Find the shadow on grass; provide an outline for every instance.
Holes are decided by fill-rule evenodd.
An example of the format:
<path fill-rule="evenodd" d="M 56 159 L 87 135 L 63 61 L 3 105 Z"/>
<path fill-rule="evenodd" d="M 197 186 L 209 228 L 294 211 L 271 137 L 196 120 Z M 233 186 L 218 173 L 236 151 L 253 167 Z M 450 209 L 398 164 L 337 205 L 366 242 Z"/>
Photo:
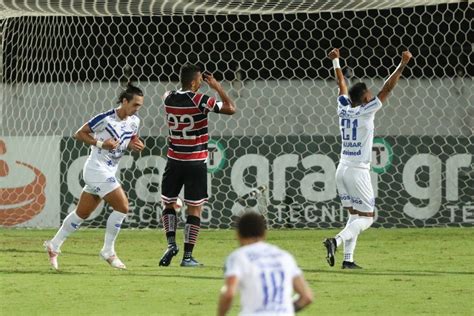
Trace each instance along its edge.
<path fill-rule="evenodd" d="M 35 254 L 39 253 L 43 254 L 47 254 L 45 250 L 38 250 L 20 249 L 12 248 L 9 248 L 5 249 L 0 249 L 0 253 L 16 253 Z M 98 257 L 99 255 L 99 251 L 97 251 L 97 254 L 93 254 L 84 252 L 81 252 L 67 251 L 66 254 L 71 255 L 76 255 L 94 257 Z"/>
<path fill-rule="evenodd" d="M 152 273 L 148 273 L 132 272 L 128 270 L 124 271 L 114 270 L 118 272 L 110 276 L 117 277 L 145 277 L 168 278 L 198 279 L 203 280 L 223 280 L 223 275 L 222 277 L 214 276 L 190 275 L 186 274 L 178 274 L 174 273 L 172 274 Z M 99 275 L 104 276 L 103 271 L 95 271 L 91 270 L 86 272 L 71 271 L 63 270 L 58 270 L 56 271 L 52 269 L 38 270 L 20 270 L 16 269 L 12 270 L 4 269 L 0 269 L 0 274 L 20 274 L 49 275 L 68 276 L 87 275 L 91 276 L 95 275 Z"/>
<path fill-rule="evenodd" d="M 350 275 L 353 276 L 383 276 L 406 277 L 410 276 L 421 277 L 430 277 L 444 275 L 474 275 L 474 272 L 452 271 L 433 271 L 421 270 L 417 271 L 411 270 L 380 270 L 376 271 L 360 270 L 336 270 L 332 271 L 317 269 L 303 269 L 303 271 L 309 273 Z M 223 276 L 214 276 L 194 275 L 186 273 L 180 274 L 175 270 L 168 273 L 164 270 L 157 269 L 155 270 L 150 270 L 128 270 L 124 271 L 114 270 L 110 270 L 111 276 L 116 277 L 145 277 L 168 278 L 174 278 L 210 280 L 223 280 Z M 48 275 L 68 276 L 87 275 L 93 276 L 94 275 L 104 275 L 104 271 L 94 271 L 92 265 L 90 271 L 76 271 L 60 270 L 56 271 L 51 269 L 40 270 L 0 269 L 0 273 L 5 274 L 25 274 Z M 198 274 L 201 268 L 196 268 L 194 271 Z"/>
<path fill-rule="evenodd" d="M 212 276 L 206 276 L 190 275 L 170 274 L 156 274 L 136 273 L 130 273 L 129 276 L 140 276 L 155 277 L 162 278 L 160 277 L 169 278 L 178 278 L 189 279 L 208 280 L 223 280 L 223 275 L 222 277 Z"/>
<path fill-rule="evenodd" d="M 388 276 L 428 276 L 451 275 L 474 275 L 474 272 L 464 271 L 441 271 L 419 270 L 375 270 L 373 271 L 365 269 L 361 270 L 343 270 L 339 268 L 335 268 L 339 270 L 335 270 L 309 269 L 303 269 L 304 272 L 314 273 L 329 274 L 348 274 L 355 275 Z"/>
<path fill-rule="evenodd" d="M 8 274 L 27 274 L 46 275 L 71 275 L 69 276 L 78 275 L 86 275 L 91 273 L 83 272 L 69 271 L 57 270 L 49 269 L 45 268 L 44 270 L 20 270 L 16 269 L 12 270 L 4 269 L 0 269 L 0 275 L 1 273 Z"/>

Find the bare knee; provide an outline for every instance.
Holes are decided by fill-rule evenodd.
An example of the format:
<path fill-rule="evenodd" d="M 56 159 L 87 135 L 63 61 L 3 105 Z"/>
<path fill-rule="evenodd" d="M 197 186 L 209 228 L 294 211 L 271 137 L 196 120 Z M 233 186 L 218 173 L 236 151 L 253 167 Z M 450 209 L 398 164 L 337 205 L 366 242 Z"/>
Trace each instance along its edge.
<path fill-rule="evenodd" d="M 128 199 L 125 194 L 122 188 L 120 187 L 105 196 L 104 199 L 114 210 L 122 213 L 127 214 L 129 210 L 129 204 Z"/>
<path fill-rule="evenodd" d="M 164 209 L 172 209 L 176 210 L 180 209 L 180 206 L 176 203 L 178 202 L 174 202 L 172 203 L 164 203 Z"/>
<path fill-rule="evenodd" d="M 76 215 L 82 219 L 87 219 L 92 212 L 92 211 L 81 209 L 76 209 Z"/>
<path fill-rule="evenodd" d="M 99 197 L 86 192 L 83 192 L 80 198 L 75 212 L 76 212 L 77 216 L 83 219 L 87 219 L 90 215 L 96 208 L 99 204 L 101 199 Z"/>
<path fill-rule="evenodd" d="M 121 203 L 115 207 L 114 208 L 115 211 L 120 212 L 126 214 L 127 214 L 129 210 L 129 206 L 128 203 Z"/>
<path fill-rule="evenodd" d="M 187 215 L 191 215 L 193 216 L 200 217 L 201 215 L 202 209 L 202 205 L 198 206 L 194 206 L 188 205 L 187 208 Z"/>

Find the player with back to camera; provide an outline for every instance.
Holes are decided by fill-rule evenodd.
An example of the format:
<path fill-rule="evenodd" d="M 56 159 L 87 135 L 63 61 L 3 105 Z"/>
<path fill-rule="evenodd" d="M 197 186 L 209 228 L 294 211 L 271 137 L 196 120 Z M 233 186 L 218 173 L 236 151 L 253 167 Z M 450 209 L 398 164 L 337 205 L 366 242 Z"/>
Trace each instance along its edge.
<path fill-rule="evenodd" d="M 115 250 L 115 241 L 120 230 L 121 225 L 127 214 L 129 207 L 128 199 L 116 177 L 119 160 L 127 149 L 139 152 L 144 149 L 144 145 L 137 137 L 140 120 L 135 114 L 143 104 L 143 91 L 129 83 L 119 96 L 118 101 L 119 107 L 97 115 L 83 125 L 74 135 L 76 139 L 92 147 L 91 152 L 85 163 L 83 171 L 84 187 L 76 209 L 65 218 L 54 238 L 44 243 L 49 256 L 49 261 L 54 269 L 58 269 L 58 257 L 62 244 L 71 233 L 75 232 L 96 208 L 103 198 L 113 209 L 107 220 L 104 243 L 100 256 L 113 267 L 119 269 L 126 269 L 125 265 L 117 256 Z"/>
<path fill-rule="evenodd" d="M 375 114 L 382 106 L 397 83 L 404 69 L 412 57 L 410 51 L 404 51 L 401 56 L 401 63 L 385 82 L 377 96 L 373 97 L 371 92 L 364 83 L 356 83 L 348 91 L 339 61 L 340 53 L 336 47 L 329 54 L 329 58 L 332 59 L 339 90 L 337 115 L 338 113 L 342 145 L 340 161 L 336 171 L 336 185 L 343 207 L 349 212 L 349 218 L 344 229 L 333 238 L 326 239 L 323 243 L 327 251 L 327 260 L 330 266 L 334 266 L 336 249 L 342 244 L 344 245 L 344 258 L 342 264 L 342 269 L 361 269 L 354 261 L 353 256 L 358 236 L 363 231 L 367 229 L 372 225 L 374 216 L 375 198 L 370 176 L 370 166 L 374 133 L 374 122 Z"/>
<path fill-rule="evenodd" d="M 255 212 L 246 212 L 239 220 L 237 224 L 237 238 L 241 246 L 227 257 L 225 268 L 225 283 L 221 291 L 218 308 L 218 315 L 223 316 L 229 311 L 234 297 L 240 290 L 241 306 L 240 315 L 276 316 L 291 315 L 301 310 L 313 301 L 313 294 L 306 282 L 301 271 L 292 255 L 285 251 L 275 246 L 265 242 L 266 234 L 266 224 L 263 216 Z M 293 301 L 293 291 L 299 296 Z"/>
<path fill-rule="evenodd" d="M 211 74 L 206 72 L 202 73 L 199 67 L 191 64 L 186 64 L 181 67 L 180 75 L 181 89 L 164 93 L 164 103 L 169 131 L 167 155 L 168 159 L 162 181 L 161 194 L 164 205 L 162 219 L 168 246 L 159 262 L 159 266 L 168 266 L 179 251 L 175 241 L 177 222 L 177 216 L 176 212 L 178 196 L 184 185 L 184 202 L 187 206 L 186 212 L 187 216 L 184 231 L 184 252 L 181 267 L 196 267 L 201 265 L 192 255 L 200 229 L 200 222 L 203 204 L 208 200 L 207 185 L 208 133 L 208 112 L 232 115 L 236 111 L 234 101 L 229 97 L 220 84 Z M 198 92 L 203 81 L 207 83 L 210 88 L 217 92 L 222 101 Z"/>

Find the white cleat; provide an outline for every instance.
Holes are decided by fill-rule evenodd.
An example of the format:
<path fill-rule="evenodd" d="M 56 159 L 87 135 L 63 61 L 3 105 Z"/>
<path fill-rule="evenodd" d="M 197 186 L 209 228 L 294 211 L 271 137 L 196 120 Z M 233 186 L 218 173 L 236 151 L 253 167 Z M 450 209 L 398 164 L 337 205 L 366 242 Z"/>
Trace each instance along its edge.
<path fill-rule="evenodd" d="M 109 255 L 101 251 L 99 255 L 100 255 L 100 257 L 108 263 L 109 263 L 111 267 L 118 269 L 122 269 L 123 270 L 127 269 L 124 263 L 120 260 L 116 254 Z"/>
<path fill-rule="evenodd" d="M 56 270 L 58 270 L 58 261 L 57 259 L 60 253 L 60 251 L 57 251 L 53 250 L 53 245 L 52 247 L 51 241 L 45 241 L 43 245 L 45 248 L 47 252 L 49 257 L 49 261 L 52 267 Z"/>

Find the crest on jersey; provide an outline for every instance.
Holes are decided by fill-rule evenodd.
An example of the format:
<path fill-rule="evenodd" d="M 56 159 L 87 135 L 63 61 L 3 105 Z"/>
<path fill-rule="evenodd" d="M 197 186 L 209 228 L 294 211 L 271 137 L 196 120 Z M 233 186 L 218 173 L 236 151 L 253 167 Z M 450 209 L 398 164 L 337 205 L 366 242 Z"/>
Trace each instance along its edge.
<path fill-rule="evenodd" d="M 134 122 L 133 121 L 130 125 L 131 129 L 134 131 L 136 131 L 138 127 L 136 123 Z"/>

